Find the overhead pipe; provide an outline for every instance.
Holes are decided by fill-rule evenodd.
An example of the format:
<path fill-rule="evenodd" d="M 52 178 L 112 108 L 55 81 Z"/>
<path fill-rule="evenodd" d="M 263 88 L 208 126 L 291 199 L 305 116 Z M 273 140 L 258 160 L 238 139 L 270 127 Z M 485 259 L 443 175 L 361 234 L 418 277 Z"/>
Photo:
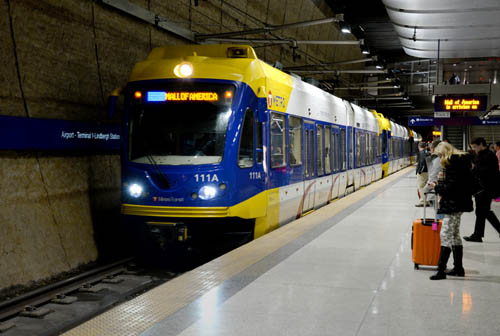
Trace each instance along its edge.
<path fill-rule="evenodd" d="M 381 97 L 376 96 L 372 97 L 362 97 L 358 98 L 354 97 L 348 97 L 349 99 L 364 100 L 399 100 L 404 99 L 404 96 L 396 97 Z"/>
<path fill-rule="evenodd" d="M 358 90 L 379 89 L 397 89 L 400 87 L 398 86 L 352 86 L 350 87 L 337 87 L 334 89 L 341 90 Z"/>
<path fill-rule="evenodd" d="M 309 64 L 298 66 L 286 67 L 285 70 L 289 70 L 300 69 L 311 67 L 330 66 L 343 65 L 347 65 L 352 64 L 369 62 L 378 60 L 377 56 L 372 56 L 374 57 L 360 59 L 341 61 L 333 62 L 321 63 L 313 64 Z"/>
<path fill-rule="evenodd" d="M 359 45 L 363 43 L 363 40 L 352 41 L 336 40 L 305 40 L 283 39 L 261 39 L 257 38 L 253 39 L 249 38 L 208 38 L 203 41 L 208 42 L 212 42 L 235 43 L 257 43 L 280 44 L 291 44 L 294 46 L 300 44 L 331 45 Z"/>
<path fill-rule="evenodd" d="M 343 14 L 340 14 L 335 17 L 313 20 L 299 22 L 280 25 L 271 25 L 261 28 L 231 32 L 220 33 L 212 34 L 200 34 L 195 36 L 196 40 L 205 40 L 215 38 L 231 37 L 236 36 L 256 34 L 261 34 L 273 31 L 280 30 L 288 29 L 305 27 L 343 21 Z"/>
<path fill-rule="evenodd" d="M 388 72 L 388 70 L 382 70 L 374 69 L 370 70 L 369 69 L 365 70 L 299 70 L 291 71 L 291 72 L 299 74 L 299 73 L 314 74 L 345 74 L 343 73 L 352 74 L 384 74 Z"/>

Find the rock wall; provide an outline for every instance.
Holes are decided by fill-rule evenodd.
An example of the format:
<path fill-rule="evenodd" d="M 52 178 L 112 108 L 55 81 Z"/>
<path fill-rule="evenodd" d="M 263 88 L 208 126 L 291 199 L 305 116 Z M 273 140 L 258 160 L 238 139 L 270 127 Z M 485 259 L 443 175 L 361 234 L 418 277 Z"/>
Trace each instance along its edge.
<path fill-rule="evenodd" d="M 105 117 L 105 103 L 109 92 L 124 85 L 130 71 L 135 63 L 145 58 L 153 46 L 188 43 L 183 39 L 147 24 L 98 1 L 84 0 L 1 0 L 0 5 L 0 115 L 92 121 L 103 121 Z M 0 289 L 47 278 L 97 259 L 115 257 L 126 253 L 119 221 L 120 162 L 118 154 L 103 154 L 44 152 L 20 152 L 0 151 Z M 132 0 L 132 2 L 199 33 L 205 33 L 261 27 L 265 24 L 279 24 L 321 18 L 334 15 L 321 0 L 233 0 L 200 0 L 198 7 L 186 0 Z M 299 65 L 320 60 L 330 61 L 357 58 L 361 56 L 358 47 L 302 46 L 302 58 L 294 63 L 289 46 L 257 47 L 258 56 L 271 63 L 278 60 L 285 65 Z M 275 32 L 276 34 L 300 39 L 342 39 L 334 24 Z"/>

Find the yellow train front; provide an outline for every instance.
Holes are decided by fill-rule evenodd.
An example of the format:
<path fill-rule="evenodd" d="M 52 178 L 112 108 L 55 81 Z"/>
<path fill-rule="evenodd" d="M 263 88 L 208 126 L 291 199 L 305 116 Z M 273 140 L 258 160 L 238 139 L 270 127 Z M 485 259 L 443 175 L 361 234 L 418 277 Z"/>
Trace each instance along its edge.
<path fill-rule="evenodd" d="M 161 247 L 176 243 L 210 241 L 211 237 L 237 233 L 256 238 L 345 194 L 382 177 L 382 165 L 386 164 L 387 156 L 382 149 L 382 132 L 373 113 L 356 107 L 356 113 L 342 100 L 260 61 L 251 47 L 242 45 L 192 45 L 155 48 L 145 61 L 137 63 L 123 92 L 125 98 L 122 163 L 122 213 L 126 222 L 136 230 L 137 238 L 155 238 Z M 401 159 L 406 153 L 392 153 L 395 159 Z M 396 138 L 403 144 L 406 138 Z"/>

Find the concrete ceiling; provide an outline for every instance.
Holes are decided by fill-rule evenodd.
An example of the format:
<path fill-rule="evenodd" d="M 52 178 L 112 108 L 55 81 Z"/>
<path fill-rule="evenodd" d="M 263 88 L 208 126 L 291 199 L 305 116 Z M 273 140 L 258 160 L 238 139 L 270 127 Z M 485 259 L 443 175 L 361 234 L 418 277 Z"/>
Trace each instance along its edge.
<path fill-rule="evenodd" d="M 500 0 L 382 0 L 404 50 L 408 55 L 421 58 L 437 58 L 438 40 L 440 40 L 440 58 L 500 57 Z"/>

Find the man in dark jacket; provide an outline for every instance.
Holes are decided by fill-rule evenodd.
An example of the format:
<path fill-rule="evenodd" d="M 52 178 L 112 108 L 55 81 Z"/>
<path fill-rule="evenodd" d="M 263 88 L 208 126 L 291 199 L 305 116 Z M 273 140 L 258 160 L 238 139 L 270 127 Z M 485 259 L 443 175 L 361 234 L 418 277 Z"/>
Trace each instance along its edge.
<path fill-rule="evenodd" d="M 496 230 L 500 234 L 500 223 L 494 212 L 491 209 L 491 204 L 495 190 L 493 189 L 497 185 L 498 171 L 499 164 L 495 154 L 488 149 L 486 142 L 484 138 L 477 138 L 472 143 L 472 147 L 477 154 L 473 171 L 477 179 L 479 180 L 483 190 L 475 195 L 476 219 L 474 233 L 470 236 L 463 238 L 467 241 L 476 242 L 482 242 L 482 238 L 484 237 L 485 221 L 488 220 Z"/>
<path fill-rule="evenodd" d="M 426 149 L 426 144 L 423 142 L 419 142 L 419 152 L 417 158 L 417 169 L 416 167 L 417 183 L 420 200 L 415 206 L 420 207 L 424 207 L 424 189 L 427 184 L 428 176 L 428 168 L 426 163 L 426 159 L 429 153 Z"/>

